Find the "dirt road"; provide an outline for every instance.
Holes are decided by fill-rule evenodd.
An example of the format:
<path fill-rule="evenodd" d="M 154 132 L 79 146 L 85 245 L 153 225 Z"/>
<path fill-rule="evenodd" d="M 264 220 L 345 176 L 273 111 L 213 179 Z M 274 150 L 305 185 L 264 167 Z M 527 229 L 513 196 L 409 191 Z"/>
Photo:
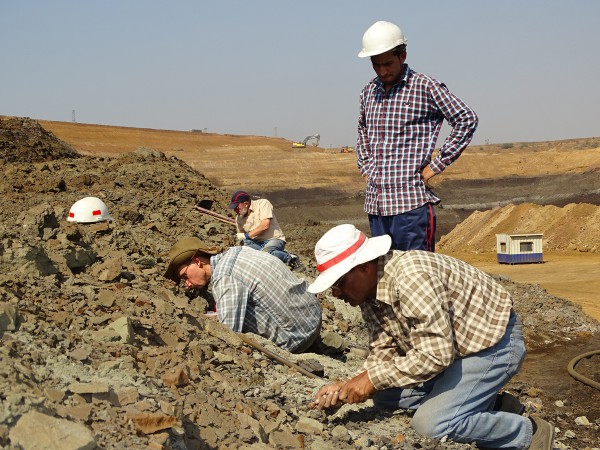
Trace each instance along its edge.
<path fill-rule="evenodd" d="M 544 264 L 520 264 L 514 265 L 498 264 L 495 253 L 474 254 L 470 253 L 448 253 L 460 258 L 489 273 L 508 276 L 514 281 L 524 283 L 539 284 L 551 294 L 560 297 L 568 299 L 582 306 L 584 313 L 600 321 L 600 254 L 575 252 L 544 252 Z"/>

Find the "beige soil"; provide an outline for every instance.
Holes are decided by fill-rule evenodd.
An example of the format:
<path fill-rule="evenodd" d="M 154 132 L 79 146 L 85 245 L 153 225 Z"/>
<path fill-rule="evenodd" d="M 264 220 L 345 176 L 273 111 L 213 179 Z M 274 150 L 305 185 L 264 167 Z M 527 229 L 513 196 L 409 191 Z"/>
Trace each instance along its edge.
<path fill-rule="evenodd" d="M 516 282 L 538 284 L 555 296 L 568 299 L 582 306 L 584 313 L 600 321 L 600 254 L 596 253 L 583 254 L 578 252 L 544 252 L 544 264 L 520 264 L 510 265 L 497 263 L 496 253 L 485 253 L 443 252 L 464 260 L 484 271 L 492 274 L 506 276 Z"/>

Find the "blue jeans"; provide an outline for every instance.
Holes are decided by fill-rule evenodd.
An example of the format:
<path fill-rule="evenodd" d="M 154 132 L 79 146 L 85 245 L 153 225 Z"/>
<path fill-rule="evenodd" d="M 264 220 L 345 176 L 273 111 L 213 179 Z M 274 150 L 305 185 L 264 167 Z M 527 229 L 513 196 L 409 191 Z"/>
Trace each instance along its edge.
<path fill-rule="evenodd" d="M 243 245 L 252 248 L 256 250 L 263 251 L 273 255 L 282 261 L 287 264 L 291 258 L 291 256 L 288 252 L 284 250 L 285 245 L 285 241 L 278 239 L 271 239 L 264 241 L 257 241 L 250 239 L 243 239 Z"/>
<path fill-rule="evenodd" d="M 451 366 L 431 380 L 409 389 L 392 388 L 378 392 L 374 399 L 376 407 L 388 409 L 416 409 L 411 426 L 420 434 L 438 439 L 446 436 L 456 442 L 467 443 L 476 442 L 480 447 L 506 449 L 529 449 L 533 430 L 531 422 L 528 418 L 515 414 L 492 410 L 498 391 L 517 373 L 521 366 L 526 353 L 521 322 L 513 311 L 506 332 L 502 339 L 493 347 L 454 361 Z"/>
<path fill-rule="evenodd" d="M 435 248 L 436 217 L 434 208 L 431 203 L 427 203 L 422 206 L 413 210 L 401 214 L 389 216 L 368 215 L 371 234 L 373 237 L 388 234 L 392 239 L 392 244 L 391 249 L 402 250 L 424 250 L 434 252 Z"/>

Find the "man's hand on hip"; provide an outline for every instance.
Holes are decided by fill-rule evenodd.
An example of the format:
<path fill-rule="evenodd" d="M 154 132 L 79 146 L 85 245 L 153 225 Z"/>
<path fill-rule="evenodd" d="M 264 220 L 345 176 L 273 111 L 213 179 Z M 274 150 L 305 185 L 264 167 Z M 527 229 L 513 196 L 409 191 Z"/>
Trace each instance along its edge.
<path fill-rule="evenodd" d="M 430 188 L 432 187 L 431 182 L 430 184 L 432 178 L 437 175 L 429 166 L 426 166 L 422 171 L 422 177 L 426 187 Z"/>

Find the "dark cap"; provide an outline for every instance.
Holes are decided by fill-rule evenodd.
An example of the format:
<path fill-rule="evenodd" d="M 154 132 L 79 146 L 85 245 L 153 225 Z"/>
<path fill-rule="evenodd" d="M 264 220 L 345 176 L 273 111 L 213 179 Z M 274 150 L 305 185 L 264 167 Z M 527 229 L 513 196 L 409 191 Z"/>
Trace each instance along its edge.
<path fill-rule="evenodd" d="M 232 196 L 230 204 L 228 205 L 228 209 L 234 209 L 236 208 L 238 204 L 248 201 L 250 201 L 250 196 L 247 192 L 243 191 L 236 191 Z"/>
<path fill-rule="evenodd" d="M 183 264 L 191 260 L 196 254 L 214 255 L 220 252 L 220 248 L 216 247 L 210 247 L 203 243 L 203 241 L 196 237 L 183 237 L 174 244 L 169 251 L 169 264 L 165 273 L 165 277 L 178 283 L 179 277 L 176 271 Z"/>

